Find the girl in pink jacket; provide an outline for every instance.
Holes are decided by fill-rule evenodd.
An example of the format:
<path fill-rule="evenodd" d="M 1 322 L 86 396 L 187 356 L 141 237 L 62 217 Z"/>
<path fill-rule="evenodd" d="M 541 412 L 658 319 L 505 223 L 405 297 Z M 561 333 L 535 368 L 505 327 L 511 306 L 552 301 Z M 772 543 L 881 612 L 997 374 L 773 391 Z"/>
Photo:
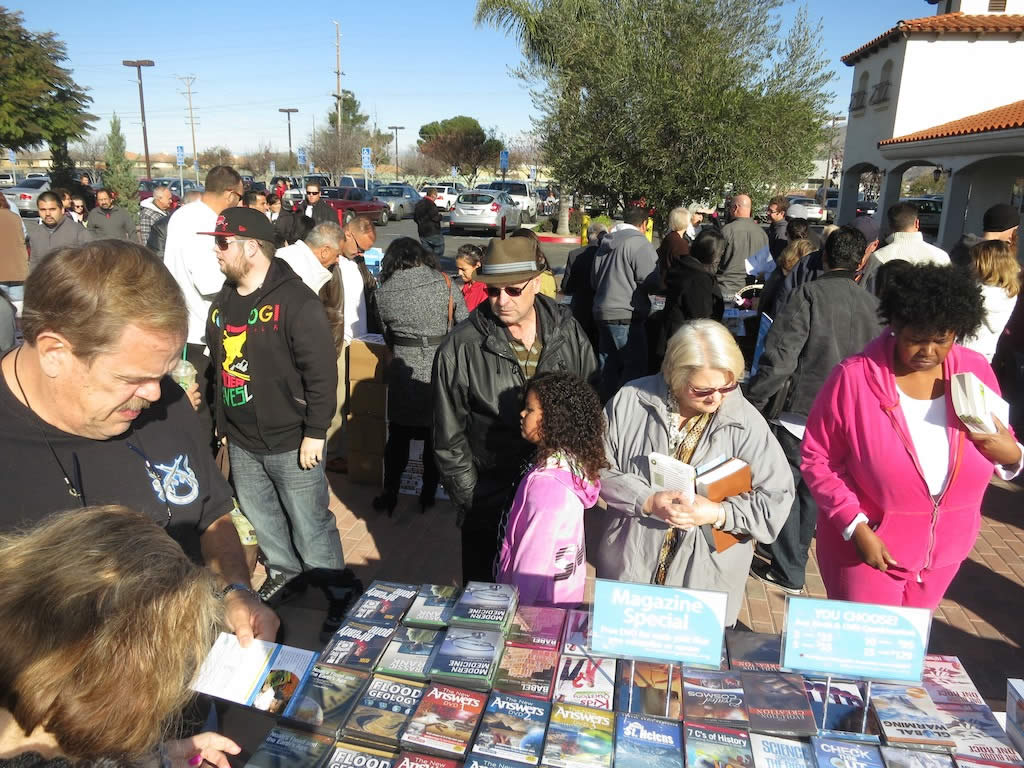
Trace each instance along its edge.
<path fill-rule="evenodd" d="M 528 385 L 521 420 L 522 436 L 537 446 L 533 467 L 521 481 L 506 520 L 498 567 L 497 582 L 517 585 L 521 604 L 575 607 L 584 600 L 586 559 L 584 540 L 584 511 L 596 504 L 600 490 L 599 471 L 608 466 L 604 449 L 605 422 L 599 398 L 588 384 L 575 376 L 563 373 L 545 373 L 534 377 Z"/>
<path fill-rule="evenodd" d="M 995 376 L 982 355 L 953 343 L 973 334 L 985 315 L 980 290 L 969 275 L 949 266 L 898 266 L 881 299 L 880 314 L 890 327 L 861 353 L 838 364 L 821 390 L 809 415 L 802 447 L 802 474 L 820 509 L 816 532 L 818 564 L 829 598 L 935 609 L 978 536 L 982 498 L 994 471 L 1009 480 L 1021 470 L 1022 449 L 1002 423 L 995 435 L 971 434 L 954 414 L 949 386 L 953 374 L 969 371 L 998 393 Z"/>

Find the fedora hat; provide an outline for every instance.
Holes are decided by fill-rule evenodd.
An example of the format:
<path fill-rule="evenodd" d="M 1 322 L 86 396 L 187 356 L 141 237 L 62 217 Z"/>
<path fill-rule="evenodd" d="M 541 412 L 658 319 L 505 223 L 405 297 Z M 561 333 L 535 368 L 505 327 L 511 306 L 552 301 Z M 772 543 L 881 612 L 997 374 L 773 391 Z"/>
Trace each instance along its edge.
<path fill-rule="evenodd" d="M 540 275 L 543 270 L 538 267 L 534 242 L 532 238 L 520 237 L 510 237 L 506 239 L 492 238 L 489 243 L 481 266 L 474 279 L 488 285 L 503 286 L 526 282 Z"/>

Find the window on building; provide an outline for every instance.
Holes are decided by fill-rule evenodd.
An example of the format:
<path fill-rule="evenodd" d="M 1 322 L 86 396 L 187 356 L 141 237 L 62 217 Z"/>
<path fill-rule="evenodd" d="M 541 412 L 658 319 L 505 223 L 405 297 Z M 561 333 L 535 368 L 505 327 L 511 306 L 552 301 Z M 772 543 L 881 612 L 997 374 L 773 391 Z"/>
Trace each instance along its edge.
<path fill-rule="evenodd" d="M 868 90 L 869 74 L 865 72 L 859 77 L 857 89 L 851 95 L 851 99 L 849 107 L 850 111 L 862 109 L 866 106 Z"/>
<path fill-rule="evenodd" d="M 989 0 L 988 5 L 988 12 L 1006 12 L 1007 4 L 1006 0 Z"/>
<path fill-rule="evenodd" d="M 879 82 L 874 85 L 871 92 L 869 103 L 873 105 L 879 105 L 889 101 L 890 95 L 890 87 L 892 80 L 893 63 L 891 59 L 885 62 L 882 68 Z"/>

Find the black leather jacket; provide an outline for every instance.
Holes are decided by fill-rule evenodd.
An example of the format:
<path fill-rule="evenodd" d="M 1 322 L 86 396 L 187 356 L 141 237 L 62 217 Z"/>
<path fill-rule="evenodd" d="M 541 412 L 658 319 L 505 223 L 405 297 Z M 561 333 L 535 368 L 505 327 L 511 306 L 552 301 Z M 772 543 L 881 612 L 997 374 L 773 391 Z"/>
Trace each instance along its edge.
<path fill-rule="evenodd" d="M 450 333 L 435 357 L 432 379 L 434 394 L 434 451 L 443 485 L 459 512 L 459 524 L 472 508 L 502 507 L 513 494 L 524 465 L 535 448 L 521 436 L 520 417 L 526 380 L 502 326 L 495 321 L 488 302 L 484 302 Z M 593 383 L 598 368 L 592 345 L 568 308 L 538 294 L 534 301 L 543 347 L 536 372 L 560 371 L 571 373 Z"/>

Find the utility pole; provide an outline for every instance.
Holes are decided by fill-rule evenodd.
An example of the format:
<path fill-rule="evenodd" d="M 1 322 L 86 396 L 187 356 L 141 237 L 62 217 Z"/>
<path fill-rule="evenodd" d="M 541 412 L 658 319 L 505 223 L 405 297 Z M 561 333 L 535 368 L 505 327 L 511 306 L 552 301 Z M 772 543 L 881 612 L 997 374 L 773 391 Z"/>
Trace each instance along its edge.
<path fill-rule="evenodd" d="M 340 178 L 340 176 L 343 172 L 343 165 L 341 155 L 341 127 L 342 105 L 343 94 L 341 84 L 341 79 L 342 73 L 341 69 L 340 46 L 340 25 L 338 21 L 333 21 L 336 28 L 336 91 L 335 95 L 336 101 L 336 158 L 335 165 L 338 166 L 335 170 L 335 176 Z"/>
<path fill-rule="evenodd" d="M 279 108 L 278 112 L 285 113 L 287 117 L 288 127 L 289 162 L 292 174 L 294 174 L 295 167 L 292 152 L 291 114 L 298 112 L 298 108 Z"/>
<path fill-rule="evenodd" d="M 199 171 L 197 150 L 195 132 L 195 122 L 192 103 L 192 98 L 193 92 L 191 87 L 197 78 L 193 75 L 178 77 L 185 85 L 186 90 L 185 94 L 187 98 L 193 151 L 193 165 L 197 186 L 199 183 Z"/>
<path fill-rule="evenodd" d="M 144 146 L 144 150 L 146 165 L 146 177 L 151 179 L 152 177 L 145 112 L 141 68 L 155 66 L 153 60 L 122 60 L 124 66 L 136 68 L 140 100 L 140 107 Z"/>
<path fill-rule="evenodd" d="M 404 126 L 391 125 L 387 127 L 389 131 L 394 131 L 395 137 L 395 181 L 398 182 L 400 177 L 399 165 L 398 140 L 398 132 L 404 129 Z"/>

